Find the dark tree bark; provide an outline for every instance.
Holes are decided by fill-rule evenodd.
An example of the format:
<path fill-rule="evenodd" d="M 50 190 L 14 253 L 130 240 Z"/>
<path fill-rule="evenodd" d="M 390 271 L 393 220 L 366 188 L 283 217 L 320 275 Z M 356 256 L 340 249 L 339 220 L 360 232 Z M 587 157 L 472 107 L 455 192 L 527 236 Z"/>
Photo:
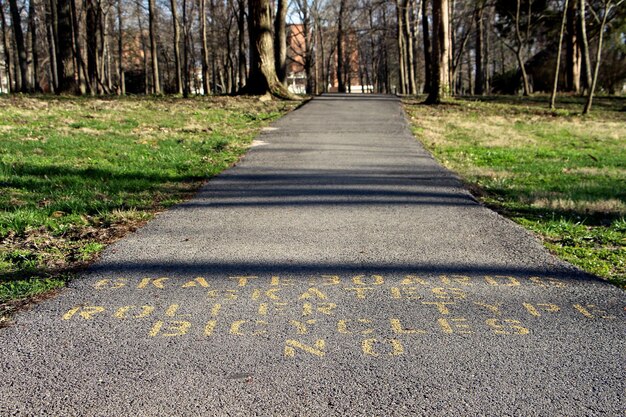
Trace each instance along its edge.
<path fill-rule="evenodd" d="M 426 102 L 428 104 L 438 104 L 444 99 L 449 96 L 450 85 L 449 80 L 449 35 L 448 0 L 433 0 L 433 30 L 431 87 Z"/>
<path fill-rule="evenodd" d="M 49 63 L 51 83 L 51 88 L 53 93 L 57 92 L 59 87 L 57 65 L 56 58 L 57 54 L 56 50 L 57 48 L 56 44 L 57 40 L 56 35 L 56 12 L 57 8 L 55 0 L 51 0 L 46 3 L 46 31 L 48 43 Z"/>
<path fill-rule="evenodd" d="M 284 84 L 287 76 L 287 51 L 286 28 L 286 20 L 288 1 L 286 0 L 278 0 L 274 28 L 274 39 L 275 43 L 274 48 L 276 65 L 276 73 L 280 82 Z"/>
<path fill-rule="evenodd" d="M 476 29 L 475 48 L 475 76 L 474 95 L 484 95 L 484 79 L 485 81 L 483 63 L 484 41 L 484 13 L 485 3 L 480 0 L 475 10 Z"/>
<path fill-rule="evenodd" d="M 56 0 L 57 5 L 56 12 L 56 29 L 55 33 L 56 43 L 56 57 L 58 80 L 58 86 L 57 93 L 76 93 L 77 89 L 74 66 L 73 29 L 71 6 L 71 0 Z"/>
<path fill-rule="evenodd" d="M 282 98 L 293 99 L 292 95 L 287 89 L 279 80 L 276 74 L 275 65 L 275 59 L 272 35 L 272 24 L 270 0 L 250 0 L 248 4 L 248 14 L 251 61 L 248 79 L 245 87 L 240 92 L 245 94 L 262 95 L 269 94 Z"/>
<path fill-rule="evenodd" d="M 90 0 L 86 2 L 86 26 L 90 29 L 86 31 L 87 47 L 87 82 L 91 94 L 95 94 L 98 81 L 98 36 L 97 38 L 98 13 L 95 1 Z"/>
<path fill-rule="evenodd" d="M 247 75 L 247 60 L 245 50 L 245 0 L 238 0 L 237 26 L 238 32 L 238 88 L 239 90 L 243 89 Z"/>
<path fill-rule="evenodd" d="M 338 17 L 337 30 L 337 44 L 336 48 L 337 52 L 337 60 L 336 73 L 338 85 L 338 92 L 342 93 L 346 93 L 346 88 L 343 77 L 344 58 L 343 55 L 343 44 L 344 40 L 343 25 L 344 14 L 346 5 L 346 0 L 340 0 L 340 5 Z"/>
<path fill-rule="evenodd" d="M 582 65 L 584 72 L 584 76 L 585 88 L 589 89 L 592 83 L 591 66 L 590 50 L 588 40 L 586 28 L 586 0 L 580 0 L 579 8 L 580 10 L 579 14 L 580 16 L 580 31 L 582 43 Z"/>
<path fill-rule="evenodd" d="M 118 73 L 119 79 L 118 94 L 122 95 L 126 95 L 125 82 L 125 75 L 123 59 L 123 23 L 122 4 L 122 0 L 118 0 L 117 3 L 118 25 Z"/>
<path fill-rule="evenodd" d="M 16 0 L 9 0 L 9 5 L 15 42 L 20 74 L 20 80 L 18 88 L 20 92 L 25 93 L 30 91 L 30 84 L 28 81 L 28 61 L 24 37 L 21 22 L 20 12 L 19 11 Z"/>

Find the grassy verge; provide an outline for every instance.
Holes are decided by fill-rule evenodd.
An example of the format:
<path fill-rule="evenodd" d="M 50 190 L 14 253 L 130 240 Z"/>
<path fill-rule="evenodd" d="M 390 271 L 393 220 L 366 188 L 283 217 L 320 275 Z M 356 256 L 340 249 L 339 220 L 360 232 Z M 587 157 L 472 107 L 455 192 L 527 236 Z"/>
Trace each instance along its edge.
<path fill-rule="evenodd" d="M 0 273 L 0 314 L 20 300 L 63 286 L 75 271 L 94 259 L 104 246 L 136 228 L 161 210 L 184 199 L 206 180 L 236 162 L 245 151 L 258 130 L 299 103 L 278 101 L 262 102 L 254 98 L 233 98 L 219 97 L 203 99 L 139 98 L 106 99 L 39 97 L 5 97 L 0 100 Z"/>
<path fill-rule="evenodd" d="M 444 165 L 459 173 L 484 203 L 536 233 L 553 253 L 587 271 L 603 277 L 619 286 L 626 287 L 626 99 L 597 99 L 593 114 L 587 117 L 580 116 L 581 101 L 574 97 L 564 98 L 559 111 L 547 111 L 547 99 L 539 96 L 524 100 L 512 97 L 458 100 L 436 107 L 423 106 L 418 99 L 406 99 L 405 106 L 415 134 Z"/>

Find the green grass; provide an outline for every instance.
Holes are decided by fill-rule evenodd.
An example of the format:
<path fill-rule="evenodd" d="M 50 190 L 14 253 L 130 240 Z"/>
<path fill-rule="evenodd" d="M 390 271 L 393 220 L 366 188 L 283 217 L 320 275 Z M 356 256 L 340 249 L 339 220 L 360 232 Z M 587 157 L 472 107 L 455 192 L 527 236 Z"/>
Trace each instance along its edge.
<path fill-rule="evenodd" d="M 114 98 L 106 99 L 55 97 L 2 97 L 0 104 L 0 304 L 36 295 L 64 285 L 75 270 L 94 258 L 106 244 L 133 230 L 161 210 L 186 198 L 207 179 L 235 163 L 245 151 L 260 128 L 295 107 L 299 103 L 275 101 L 262 102 L 254 98 Z"/>
<path fill-rule="evenodd" d="M 438 107 L 421 106 L 418 100 L 405 100 L 405 106 L 416 135 L 433 154 L 448 167 L 458 172 L 483 202 L 536 233 L 553 253 L 587 271 L 605 278 L 619 286 L 626 287 L 626 100 L 619 98 L 598 98 L 592 114 L 586 117 L 581 116 L 582 100 L 576 97 L 562 98 L 559 111 L 547 111 L 547 97 L 524 99 L 508 97 L 478 99 L 455 100 Z"/>

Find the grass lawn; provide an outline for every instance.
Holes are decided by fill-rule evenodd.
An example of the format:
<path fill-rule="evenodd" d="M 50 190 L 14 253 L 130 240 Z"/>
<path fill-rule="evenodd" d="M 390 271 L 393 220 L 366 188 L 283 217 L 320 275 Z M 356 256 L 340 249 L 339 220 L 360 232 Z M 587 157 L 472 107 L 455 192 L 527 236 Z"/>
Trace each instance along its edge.
<path fill-rule="evenodd" d="M 2 97 L 0 101 L 0 317 L 23 300 L 62 286 L 70 279 L 75 271 L 94 259 L 104 246 L 138 227 L 159 211 L 186 198 L 207 179 L 235 163 L 245 151 L 260 128 L 293 108 L 300 103 L 275 101 L 262 102 L 254 98 L 219 97 L 186 99 L 172 98 L 116 98 L 104 99 L 65 97 Z"/>
<path fill-rule="evenodd" d="M 562 98 L 557 112 L 548 111 L 546 97 L 517 98 L 512 96 L 495 98 L 459 99 L 437 107 L 421 105 L 419 99 L 405 99 L 405 106 L 415 135 L 444 165 L 459 173 L 475 194 L 487 205 L 536 233 L 550 251 L 580 268 L 604 278 L 619 286 L 626 287 L 626 98 L 596 98 L 591 116 L 580 116 L 583 101 L 575 96 Z"/>

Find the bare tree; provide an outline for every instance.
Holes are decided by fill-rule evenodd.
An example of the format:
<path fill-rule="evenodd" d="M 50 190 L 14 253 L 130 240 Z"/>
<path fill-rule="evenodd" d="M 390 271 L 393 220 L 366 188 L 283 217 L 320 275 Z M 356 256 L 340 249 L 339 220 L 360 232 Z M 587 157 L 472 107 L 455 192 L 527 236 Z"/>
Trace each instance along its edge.
<path fill-rule="evenodd" d="M 433 0 L 433 37 L 431 66 L 432 64 L 431 84 L 426 102 L 428 104 L 438 104 L 450 94 L 449 79 L 449 24 L 448 13 L 449 7 L 448 0 Z"/>
<path fill-rule="evenodd" d="M 153 79 L 153 94 L 161 94 L 158 59 L 158 52 L 156 34 L 156 19 L 155 0 L 148 0 L 149 10 L 149 30 L 150 44 L 151 60 Z"/>
<path fill-rule="evenodd" d="M 555 73 L 554 77 L 552 93 L 551 94 L 549 107 L 553 110 L 555 109 L 555 104 L 558 84 L 560 65 L 562 48 L 565 26 L 567 18 L 568 10 L 568 0 L 564 0 L 563 12 L 562 17 L 561 25 L 559 35 L 558 50 L 556 60 Z"/>
<path fill-rule="evenodd" d="M 278 78 L 281 83 L 285 83 L 287 75 L 287 51 L 286 28 L 286 20 L 288 5 L 287 0 L 277 0 L 277 6 L 274 29 L 274 37 L 275 45 L 274 45 L 276 73 Z"/>
<path fill-rule="evenodd" d="M 177 94 L 183 94 L 183 87 L 182 72 L 180 50 L 180 26 L 178 16 L 178 7 L 177 0 L 170 0 L 171 9 L 172 13 L 172 18 L 174 37 L 173 48 L 174 52 L 175 72 L 175 85 Z"/>

